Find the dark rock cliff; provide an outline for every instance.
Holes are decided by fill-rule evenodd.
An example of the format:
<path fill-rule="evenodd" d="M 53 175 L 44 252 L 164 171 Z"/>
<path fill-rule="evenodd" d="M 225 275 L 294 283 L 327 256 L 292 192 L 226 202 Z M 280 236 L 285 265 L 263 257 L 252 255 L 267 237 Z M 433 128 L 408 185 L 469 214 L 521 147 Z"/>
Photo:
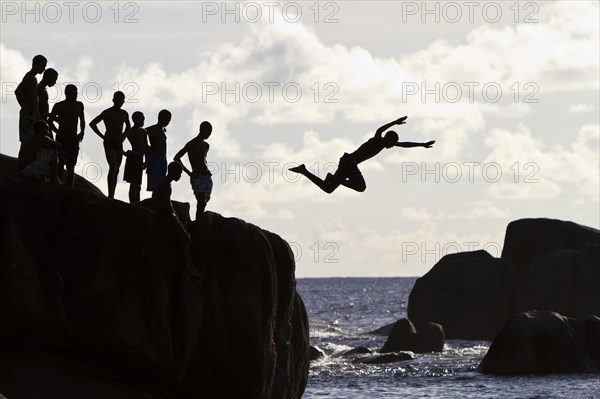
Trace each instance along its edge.
<path fill-rule="evenodd" d="M 241 220 L 207 212 L 202 219 L 188 224 L 189 242 L 165 226 L 152 210 L 107 198 L 90 189 L 77 189 L 10 176 L 0 178 L 0 365 L 0 392 L 10 398 L 60 398 L 64 397 L 109 398 L 300 398 L 306 385 L 308 370 L 308 322 L 302 301 L 295 289 L 294 260 L 288 244 L 280 237 Z"/>

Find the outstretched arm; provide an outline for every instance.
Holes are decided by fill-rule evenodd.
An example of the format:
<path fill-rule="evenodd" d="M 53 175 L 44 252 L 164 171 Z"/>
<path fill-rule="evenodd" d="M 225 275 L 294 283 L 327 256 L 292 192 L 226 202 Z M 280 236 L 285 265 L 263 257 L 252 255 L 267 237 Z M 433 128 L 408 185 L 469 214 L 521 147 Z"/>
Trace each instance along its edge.
<path fill-rule="evenodd" d="M 430 141 L 426 143 L 402 142 L 399 142 L 394 145 L 396 146 L 406 148 L 418 147 L 431 148 L 435 141 Z"/>
<path fill-rule="evenodd" d="M 378 129 L 377 130 L 375 136 L 376 137 L 380 138 L 385 131 L 391 127 L 395 125 L 400 125 L 405 124 L 405 120 L 407 119 L 407 116 L 405 116 L 400 118 L 382 126 Z"/>

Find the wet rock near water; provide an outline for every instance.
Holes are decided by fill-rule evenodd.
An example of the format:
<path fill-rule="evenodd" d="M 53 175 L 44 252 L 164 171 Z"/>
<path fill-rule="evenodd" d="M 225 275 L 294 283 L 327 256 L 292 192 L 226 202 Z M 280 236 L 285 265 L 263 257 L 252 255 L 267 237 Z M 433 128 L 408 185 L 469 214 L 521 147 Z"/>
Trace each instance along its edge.
<path fill-rule="evenodd" d="M 386 353 L 402 351 L 410 351 L 416 353 L 442 352 L 444 345 L 444 331 L 440 324 L 432 323 L 426 323 L 420 327 L 418 331 L 412 323 L 407 319 L 401 319 L 395 323 L 384 345 L 380 351 L 382 353 Z"/>
<path fill-rule="evenodd" d="M 479 371 L 486 374 L 533 374 L 556 373 L 594 372 L 600 371 L 600 318 L 596 316 L 591 316 L 581 319 L 573 319 L 562 316 L 554 312 L 523 312 L 510 319 L 495 339 L 481 363 L 479 367 Z"/>
<path fill-rule="evenodd" d="M 325 353 L 319 348 L 318 347 L 310 346 L 309 351 L 309 359 L 310 361 L 314 361 L 319 360 L 325 357 Z"/>
<path fill-rule="evenodd" d="M 369 332 L 369 334 L 381 336 L 389 336 L 391 333 L 396 323 L 397 322 L 394 322 L 381 327 L 376 329 Z"/>

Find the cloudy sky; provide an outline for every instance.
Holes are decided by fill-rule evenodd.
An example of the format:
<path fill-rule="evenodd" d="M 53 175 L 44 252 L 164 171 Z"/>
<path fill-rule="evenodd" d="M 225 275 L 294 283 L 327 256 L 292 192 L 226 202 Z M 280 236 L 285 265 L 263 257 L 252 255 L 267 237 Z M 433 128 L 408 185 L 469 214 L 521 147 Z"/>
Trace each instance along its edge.
<path fill-rule="evenodd" d="M 44 54 L 59 73 L 59 83 L 49 91 L 51 103 L 62 100 L 66 83 L 77 83 L 88 122 L 110 104 L 115 89 L 127 94 L 126 111 L 144 111 L 147 126 L 155 123 L 158 110 L 168 108 L 174 115 L 168 130 L 168 154 L 170 158 L 197 133 L 199 123 L 208 119 L 214 126 L 209 159 L 215 185 L 209 210 L 249 221 L 286 238 L 296 253 L 298 276 L 421 276 L 446 253 L 483 249 L 499 257 L 507 223 L 523 217 L 545 217 L 569 220 L 597 228 L 600 224 L 599 129 L 599 5 L 597 1 L 484 2 L 337 1 L 307 2 L 22 2 L 2 1 L 0 152 L 14 156 L 18 153 L 18 106 L 13 93 L 36 54 Z M 368 187 L 364 194 L 341 188 L 329 196 L 286 169 L 302 162 L 321 177 L 333 171 L 341 154 L 352 151 L 372 135 L 379 126 L 408 114 L 407 124 L 397 128 L 402 141 L 436 140 L 435 148 L 391 149 L 360 165 Z M 76 169 L 106 192 L 106 165 L 100 140 L 88 127 Z M 195 203 L 187 180 L 174 184 L 173 199 Z M 117 198 L 126 201 L 128 184 L 118 183 Z"/>

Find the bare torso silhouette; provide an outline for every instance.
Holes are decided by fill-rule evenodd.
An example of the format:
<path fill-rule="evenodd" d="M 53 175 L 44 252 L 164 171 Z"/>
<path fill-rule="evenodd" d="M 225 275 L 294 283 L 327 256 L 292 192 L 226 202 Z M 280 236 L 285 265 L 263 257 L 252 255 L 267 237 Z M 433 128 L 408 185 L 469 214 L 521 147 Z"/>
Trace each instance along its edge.
<path fill-rule="evenodd" d="M 350 155 L 355 159 L 356 163 L 361 163 L 377 155 L 386 147 L 386 143 L 383 137 L 372 137 L 364 143 Z"/>
<path fill-rule="evenodd" d="M 190 163 L 192 168 L 192 172 L 191 177 L 198 177 L 202 175 L 210 174 L 207 165 L 207 155 L 209 148 L 209 144 L 205 141 L 199 138 L 195 138 L 189 142 L 186 146 L 188 157 Z"/>
<path fill-rule="evenodd" d="M 72 101 L 64 100 L 55 104 L 52 110 L 51 117 L 51 121 L 58 121 L 59 125 L 57 139 L 76 138 L 80 118 L 83 114 L 84 108 L 83 103 L 79 101 Z"/>
<path fill-rule="evenodd" d="M 124 110 L 116 107 L 112 107 L 103 111 L 100 115 L 100 117 L 104 123 L 106 128 L 105 135 L 104 139 L 115 140 L 121 140 L 126 125 L 126 121 L 128 121 L 128 113 Z"/>
<path fill-rule="evenodd" d="M 125 110 L 121 109 L 125 101 L 125 96 L 123 92 L 118 91 L 113 94 L 113 106 L 105 110 L 91 121 L 89 125 L 94 132 L 102 139 L 106 157 L 109 166 L 109 170 L 107 175 L 108 191 L 109 198 L 114 198 L 115 191 L 120 167 L 123 155 L 123 142 L 125 138 L 130 132 L 129 114 Z M 99 131 L 97 124 L 103 120 L 105 127 L 105 133 L 103 134 Z"/>
<path fill-rule="evenodd" d="M 38 108 L 38 82 L 36 78 L 36 73 L 32 71 L 28 71 L 24 76 L 21 83 L 18 86 L 15 92 L 16 97 L 19 104 L 24 111 L 31 112 L 37 112 Z"/>
<path fill-rule="evenodd" d="M 131 145 L 132 151 L 142 155 L 145 153 L 147 144 L 147 135 L 146 131 L 143 127 L 133 126 L 127 138 Z"/>
<path fill-rule="evenodd" d="M 207 202 L 210 200 L 213 184 L 211 176 L 207 163 L 207 154 L 210 147 L 206 140 L 212 135 L 212 126 L 209 121 L 204 121 L 200 124 L 198 136 L 189 141 L 175 156 L 174 160 L 182 165 L 182 169 L 190 176 L 190 182 L 197 201 L 196 212 L 196 219 L 197 221 L 205 210 Z M 187 152 L 188 158 L 191 167 L 191 171 L 186 168 L 181 159 Z"/>

